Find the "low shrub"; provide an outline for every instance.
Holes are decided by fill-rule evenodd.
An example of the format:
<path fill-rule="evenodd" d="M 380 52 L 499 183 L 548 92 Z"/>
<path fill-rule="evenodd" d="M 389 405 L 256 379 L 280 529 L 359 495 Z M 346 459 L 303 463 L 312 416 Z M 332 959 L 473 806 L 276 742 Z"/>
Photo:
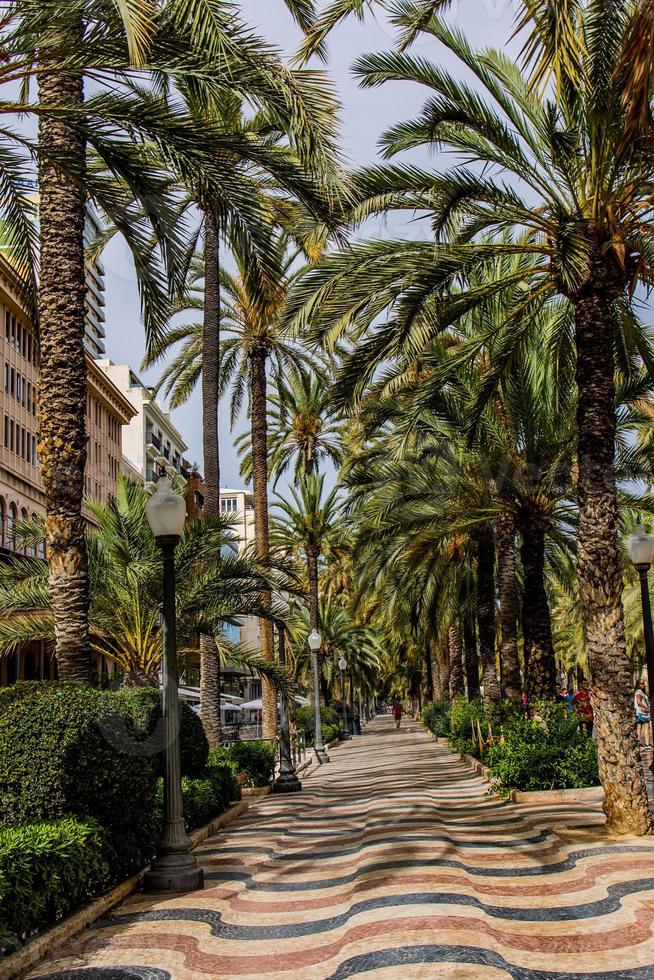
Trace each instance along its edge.
<path fill-rule="evenodd" d="M 489 775 L 497 791 L 504 795 L 513 789 L 529 791 L 577 788 L 599 785 L 597 749 L 595 742 L 580 732 L 575 718 L 570 716 L 564 707 L 550 704 L 540 706 L 536 717 L 530 719 L 520 718 L 507 729 L 505 743 L 490 746 L 485 755 L 485 762 L 489 768 Z"/>
<path fill-rule="evenodd" d="M 327 745 L 328 744 L 339 739 L 341 734 L 342 730 L 340 725 L 333 725 L 326 723 L 322 725 L 322 732 L 323 744 Z M 311 732 L 307 732 L 306 739 L 306 745 L 310 747 L 315 745 L 315 732 L 313 729 Z"/>
<path fill-rule="evenodd" d="M 213 752 L 210 752 L 206 770 L 207 775 L 212 779 L 216 792 L 221 803 L 222 809 L 226 809 L 231 803 L 241 798 L 240 786 L 237 778 L 238 770 L 236 765 L 232 759 L 225 760 L 213 757 Z"/>
<path fill-rule="evenodd" d="M 483 705 L 477 700 L 470 702 L 463 698 L 456 698 L 451 705 L 449 718 L 450 726 L 450 732 L 448 743 L 455 752 L 471 754 L 479 757 L 479 749 L 473 738 L 473 732 L 476 728 L 477 720 L 481 724 L 482 732 L 486 730 L 487 720 Z"/>
<path fill-rule="evenodd" d="M 160 692 L 145 688 L 123 689 L 117 692 L 102 691 L 81 685 L 50 682 L 23 682 L 0 691 L 0 827 L 33 820 L 55 820 L 68 816 L 95 819 L 105 831 L 105 853 L 115 878 L 124 877 L 143 866 L 155 852 L 158 833 L 156 804 L 157 780 L 162 771 L 163 735 Z M 181 704 L 182 757 L 185 775 L 203 772 L 209 750 L 200 722 L 189 707 Z"/>
<path fill-rule="evenodd" d="M 421 712 L 421 721 L 424 727 L 431 731 L 436 737 L 447 737 L 450 733 L 450 714 L 451 706 L 449 702 L 445 701 L 443 702 L 429 702 L 425 704 Z"/>
<path fill-rule="evenodd" d="M 0 830 L 0 951 L 8 952 L 36 930 L 53 923 L 97 892 L 109 880 L 109 867 L 103 855 L 104 847 L 103 832 L 94 821 L 81 822 L 71 818 L 50 822 L 34 822 Z"/>
<path fill-rule="evenodd" d="M 254 739 L 254 741 L 234 742 L 229 748 L 230 755 L 237 768 L 238 772 L 246 774 L 247 778 L 246 785 L 250 787 L 264 787 L 270 785 L 273 780 L 276 760 L 276 744 Z"/>
<path fill-rule="evenodd" d="M 186 829 L 190 831 L 207 823 L 227 809 L 231 803 L 240 798 L 240 790 L 233 765 L 227 762 L 215 759 L 210 761 L 202 775 L 198 777 L 183 777 L 182 782 L 183 810 Z M 157 826 L 159 831 L 163 825 L 163 779 L 159 779 L 157 788 L 156 815 Z"/>

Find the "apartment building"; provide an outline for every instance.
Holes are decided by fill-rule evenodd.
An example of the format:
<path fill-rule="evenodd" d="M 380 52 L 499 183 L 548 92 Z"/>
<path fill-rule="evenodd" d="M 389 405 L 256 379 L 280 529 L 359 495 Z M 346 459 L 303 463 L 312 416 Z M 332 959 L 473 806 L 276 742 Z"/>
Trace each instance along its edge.
<path fill-rule="evenodd" d="M 163 475 L 173 476 L 177 474 L 186 479 L 190 477 L 191 470 L 184 458 L 187 446 L 179 432 L 173 424 L 170 415 L 157 402 L 153 392 L 138 376 L 129 365 L 118 365 L 107 359 L 98 359 L 97 366 L 130 403 L 135 413 L 123 433 L 123 451 L 125 459 L 125 466 L 138 473 L 146 486 L 155 484 L 158 478 Z"/>
<path fill-rule="evenodd" d="M 36 346 L 33 331 L 21 303 L 20 284 L 12 265 L 0 255 L 0 559 L 24 548 L 15 533 L 15 524 L 26 516 L 45 511 L 45 499 L 37 452 L 37 406 L 38 400 Z M 101 338 L 98 333 L 93 340 L 87 337 L 87 362 L 88 380 L 86 422 L 88 440 L 85 488 L 89 497 L 105 501 L 115 494 L 122 460 L 122 431 L 136 413 L 131 404 L 97 365 L 89 351 L 96 349 Z M 47 678 L 54 676 L 55 668 L 45 647 L 30 645 L 11 658 L 0 658 L 0 685 L 19 679 Z M 97 671 L 106 670 L 106 664 L 98 662 Z"/>

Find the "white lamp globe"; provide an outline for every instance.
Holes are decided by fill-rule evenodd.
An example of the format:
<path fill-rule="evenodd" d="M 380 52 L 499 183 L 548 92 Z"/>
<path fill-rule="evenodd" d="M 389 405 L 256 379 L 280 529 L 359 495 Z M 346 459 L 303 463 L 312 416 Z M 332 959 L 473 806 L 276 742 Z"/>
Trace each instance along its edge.
<path fill-rule="evenodd" d="M 180 538 L 186 519 L 186 505 L 184 499 L 172 489 L 171 481 L 166 477 L 161 477 L 157 483 L 155 491 L 149 499 L 146 505 L 146 515 L 155 539 L 166 538 Z"/>
<path fill-rule="evenodd" d="M 627 541 L 627 549 L 630 559 L 636 567 L 650 567 L 654 556 L 654 539 L 641 524 L 637 524 L 634 531 Z"/>
<path fill-rule="evenodd" d="M 341 657 L 338 662 L 339 669 L 342 671 L 345 671 L 347 667 L 347 662 L 345 658 Z"/>
<path fill-rule="evenodd" d="M 309 646 L 312 651 L 316 651 L 320 649 L 322 640 L 320 635 L 317 630 L 314 629 L 311 633 L 308 638 L 308 642 Z"/>

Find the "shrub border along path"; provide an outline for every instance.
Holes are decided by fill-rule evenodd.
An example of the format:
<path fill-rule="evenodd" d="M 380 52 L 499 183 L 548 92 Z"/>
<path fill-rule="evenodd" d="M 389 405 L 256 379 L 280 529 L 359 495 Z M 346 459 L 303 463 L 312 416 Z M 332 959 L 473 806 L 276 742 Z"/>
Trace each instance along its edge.
<path fill-rule="evenodd" d="M 145 867 L 137 874 L 119 884 L 60 922 L 46 929 L 39 935 L 30 940 L 19 950 L 0 960 L 0 980 L 13 980 L 23 975 L 48 955 L 55 952 L 66 943 L 77 936 L 103 916 L 137 891 L 147 870 Z M 189 834 L 194 849 L 219 829 L 226 826 L 249 809 L 248 801 L 239 801 L 214 819 Z"/>

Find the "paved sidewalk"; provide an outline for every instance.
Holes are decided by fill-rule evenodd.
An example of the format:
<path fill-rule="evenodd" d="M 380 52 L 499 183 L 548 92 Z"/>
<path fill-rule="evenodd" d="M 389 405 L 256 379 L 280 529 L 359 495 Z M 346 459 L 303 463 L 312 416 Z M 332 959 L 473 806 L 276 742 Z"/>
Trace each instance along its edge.
<path fill-rule="evenodd" d="M 442 745 L 434 743 L 412 722 L 396 733 L 390 719 L 378 717 L 362 736 L 334 750 L 331 763 L 307 778 L 302 795 L 265 798 L 228 829 L 209 839 L 198 851 L 206 870 L 205 891 L 163 900 L 138 895 L 31 976 L 55 976 L 63 980 L 188 980 L 192 978 L 342 978 L 359 975 L 396 980 L 415 978 L 546 980 L 654 980 L 654 839 L 606 839 L 599 809 L 588 805 L 551 806 L 507 805 L 485 795 L 487 786 Z"/>

